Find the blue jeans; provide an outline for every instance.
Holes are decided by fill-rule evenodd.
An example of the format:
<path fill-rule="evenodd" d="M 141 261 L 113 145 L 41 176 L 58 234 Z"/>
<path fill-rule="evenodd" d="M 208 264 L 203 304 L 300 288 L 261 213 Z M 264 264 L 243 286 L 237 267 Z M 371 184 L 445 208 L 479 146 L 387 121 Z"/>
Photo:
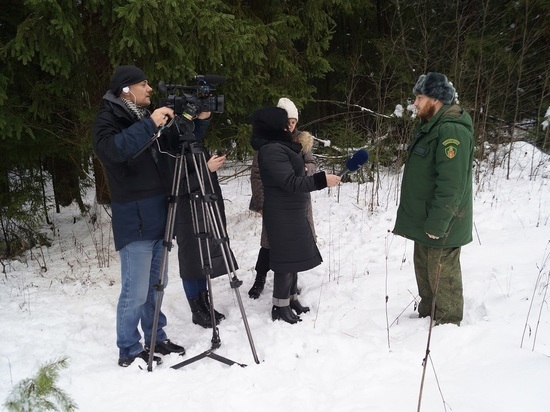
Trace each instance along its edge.
<path fill-rule="evenodd" d="M 119 349 L 119 358 L 125 358 L 135 356 L 144 349 L 140 341 L 141 337 L 138 327 L 140 321 L 145 339 L 145 345 L 150 345 L 157 293 L 153 287 L 158 284 L 163 254 L 163 239 L 153 240 L 136 241 L 127 245 L 119 251 L 121 266 L 121 291 L 117 307 L 117 345 Z M 163 329 L 167 323 L 166 316 L 160 311 L 157 331 L 156 344 L 168 338 Z M 167 264 L 163 285 L 167 285 Z"/>
<path fill-rule="evenodd" d="M 186 295 L 187 299 L 192 300 L 198 298 L 201 292 L 207 291 L 207 279 L 196 279 L 188 280 L 182 279 L 183 288 Z"/>

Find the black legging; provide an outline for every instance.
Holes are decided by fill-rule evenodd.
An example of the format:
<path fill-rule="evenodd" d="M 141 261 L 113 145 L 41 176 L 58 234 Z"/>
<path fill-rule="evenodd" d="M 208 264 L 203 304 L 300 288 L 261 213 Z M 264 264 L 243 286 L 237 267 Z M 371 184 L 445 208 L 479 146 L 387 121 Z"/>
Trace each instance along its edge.
<path fill-rule="evenodd" d="M 257 274 L 259 275 L 266 276 L 268 271 L 270 270 L 269 260 L 270 256 L 270 249 L 262 247 L 261 247 L 259 251 L 255 268 Z"/>

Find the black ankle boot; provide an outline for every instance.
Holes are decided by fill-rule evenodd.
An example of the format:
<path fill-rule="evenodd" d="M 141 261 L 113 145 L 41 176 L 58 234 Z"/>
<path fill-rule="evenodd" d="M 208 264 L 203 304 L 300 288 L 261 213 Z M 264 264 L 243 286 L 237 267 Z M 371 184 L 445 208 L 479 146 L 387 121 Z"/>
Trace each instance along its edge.
<path fill-rule="evenodd" d="M 290 324 L 294 324 L 301 321 L 301 319 L 293 313 L 289 306 L 281 306 L 283 307 L 276 306 L 272 306 L 272 321 L 278 320 L 282 320 Z"/>
<path fill-rule="evenodd" d="M 306 306 L 302 306 L 300 302 L 296 299 L 290 301 L 290 308 L 292 309 L 299 315 L 303 313 L 306 313 L 310 311 L 310 308 Z"/>
<path fill-rule="evenodd" d="M 200 297 L 193 299 L 188 299 L 189 303 L 192 313 L 192 323 L 196 324 L 205 328 L 212 328 L 211 316 L 209 311 L 205 311 L 201 302 Z"/>
<path fill-rule="evenodd" d="M 303 321 L 302 320 L 291 308 L 290 312 L 291 316 L 299 322 Z"/>
<path fill-rule="evenodd" d="M 199 297 L 203 310 L 210 316 L 210 309 L 209 292 L 207 291 L 202 291 L 204 292 L 200 292 Z M 217 312 L 214 308 L 214 314 L 216 322 L 218 325 L 221 320 L 225 319 L 225 315 L 221 313 Z"/>
<path fill-rule="evenodd" d="M 257 299 L 260 295 L 264 288 L 265 283 L 266 279 L 266 274 L 257 274 L 255 280 L 255 281 L 252 287 L 249 291 L 248 293 L 250 298 L 255 299 Z"/>

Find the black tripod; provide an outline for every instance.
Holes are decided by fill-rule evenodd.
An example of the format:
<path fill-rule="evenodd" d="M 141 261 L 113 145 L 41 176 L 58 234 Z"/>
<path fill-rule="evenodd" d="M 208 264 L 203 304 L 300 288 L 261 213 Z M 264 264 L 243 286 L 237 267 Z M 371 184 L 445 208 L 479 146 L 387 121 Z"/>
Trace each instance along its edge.
<path fill-rule="evenodd" d="M 178 197 L 183 169 L 185 173 L 188 191 L 190 194 L 190 204 L 193 221 L 193 230 L 198 242 L 203 275 L 206 277 L 209 294 L 211 321 L 213 332 L 211 349 L 171 367 L 178 369 L 196 361 L 208 357 L 228 365 L 237 364 L 242 367 L 246 366 L 216 354 L 213 351 L 221 346 L 221 341 L 216 324 L 211 280 L 212 268 L 212 263 L 209 239 L 213 239 L 220 248 L 231 288 L 234 290 L 255 362 L 259 362 L 238 287 L 243 283 L 237 277 L 233 258 L 229 245 L 229 240 L 221 216 L 210 172 L 207 166 L 206 158 L 202 145 L 195 143 L 194 126 L 193 121 L 181 116 L 175 119 L 173 127 L 177 128 L 178 136 L 178 151 L 175 157 L 175 167 L 173 178 L 163 245 L 163 254 L 158 284 L 155 286 L 157 297 L 153 322 L 151 342 L 148 364 L 148 371 L 152 371 L 154 351 L 157 334 L 157 330 L 165 285 L 165 276 L 168 260 L 168 255 L 172 247 L 172 239 L 174 232 Z M 193 164 L 199 183 L 199 191 L 191 192 L 186 154 L 191 154 Z M 198 216 L 202 213 L 202 223 Z M 156 137 L 160 136 L 159 132 Z"/>

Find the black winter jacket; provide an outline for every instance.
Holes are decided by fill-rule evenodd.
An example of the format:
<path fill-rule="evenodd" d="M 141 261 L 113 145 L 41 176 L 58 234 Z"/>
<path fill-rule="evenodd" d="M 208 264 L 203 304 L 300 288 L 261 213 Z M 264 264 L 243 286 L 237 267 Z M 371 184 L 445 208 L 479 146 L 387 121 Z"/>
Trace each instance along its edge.
<path fill-rule="evenodd" d="M 167 200 L 171 189 L 173 162 L 171 158 L 159 152 L 155 143 L 148 145 L 157 128 L 152 119 L 148 117 L 138 120 L 110 90 L 103 97 L 102 104 L 93 125 L 93 147 L 106 172 L 111 197 L 112 221 L 115 249 L 119 250 L 133 241 L 162 239 L 164 237 L 168 206 Z M 195 120 L 195 134 L 204 133 L 210 121 Z M 159 144 L 163 143 L 164 137 L 158 138 Z"/>

